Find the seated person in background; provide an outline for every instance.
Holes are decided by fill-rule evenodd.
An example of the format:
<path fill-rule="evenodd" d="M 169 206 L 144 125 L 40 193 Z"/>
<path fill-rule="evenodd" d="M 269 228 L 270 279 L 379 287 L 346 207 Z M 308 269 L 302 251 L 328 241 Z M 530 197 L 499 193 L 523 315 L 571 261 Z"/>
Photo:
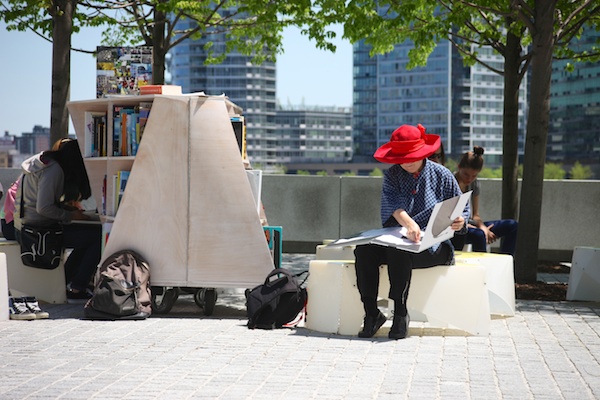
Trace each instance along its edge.
<path fill-rule="evenodd" d="M 381 198 L 381 220 L 384 227 L 402 226 L 408 229 L 407 238 L 415 242 L 419 242 L 435 205 L 439 202 L 460 195 L 460 188 L 448 169 L 427 159 L 440 145 L 440 139 L 438 135 L 425 134 L 425 128 L 420 125 L 416 126 L 404 125 L 394 131 L 389 142 L 383 145 L 375 152 L 374 157 L 381 162 L 393 164 L 384 174 Z M 392 339 L 403 339 L 408 335 L 409 319 L 407 303 L 413 268 L 423 268 L 441 265 L 451 265 L 454 261 L 454 250 L 449 239 L 417 254 L 392 247 L 371 244 L 355 246 L 357 285 L 365 312 L 363 328 L 357 336 L 364 338 L 372 337 L 387 319 L 377 306 L 380 265 L 387 263 L 390 283 L 389 298 L 394 299 L 394 311 L 393 324 L 388 336 Z M 455 219 L 452 224 L 452 230 L 466 232 L 466 219 L 468 215 L 468 207 L 464 208 L 463 215 Z"/>
<path fill-rule="evenodd" d="M 14 218 L 16 236 L 18 241 L 23 223 L 39 227 L 49 226 L 58 222 L 63 225 L 63 243 L 65 248 L 73 249 L 65 263 L 65 275 L 68 285 L 67 298 L 70 302 L 85 301 L 90 297 L 87 288 L 100 260 L 101 252 L 101 225 L 70 224 L 74 220 L 86 220 L 90 217 L 72 205 L 91 196 L 89 181 L 77 141 L 70 139 L 61 139 L 56 150 L 48 150 L 33 156 L 22 163 L 23 173 L 19 189 L 16 194 Z M 21 216 L 21 196 L 23 200 L 23 216 Z"/>
<path fill-rule="evenodd" d="M 472 244 L 473 251 L 478 252 L 486 252 L 486 244 L 490 244 L 500 238 L 503 238 L 500 248 L 500 252 L 514 256 L 516 247 L 517 232 L 518 226 L 517 221 L 511 219 L 488 221 L 483 222 L 479 214 L 479 205 L 480 185 L 477 179 L 478 174 L 482 170 L 484 161 L 483 159 L 484 149 L 476 145 L 471 152 L 464 153 L 458 165 L 458 171 L 454 174 L 463 193 L 473 189 L 470 203 L 471 205 L 471 218 L 469 222 L 467 235 L 453 237 L 453 244 L 457 250 L 462 250 L 465 243 Z"/>
<path fill-rule="evenodd" d="M 3 235 L 7 240 L 15 240 L 14 223 L 14 217 L 15 201 L 16 193 L 18 189 L 21 176 L 18 177 L 16 181 L 12 183 L 7 192 L 2 212 L 1 227 Z"/>
<path fill-rule="evenodd" d="M 440 164 L 445 166 L 445 154 L 444 147 L 442 142 L 440 142 L 440 145 L 436 151 L 428 157 L 429 160 Z"/>

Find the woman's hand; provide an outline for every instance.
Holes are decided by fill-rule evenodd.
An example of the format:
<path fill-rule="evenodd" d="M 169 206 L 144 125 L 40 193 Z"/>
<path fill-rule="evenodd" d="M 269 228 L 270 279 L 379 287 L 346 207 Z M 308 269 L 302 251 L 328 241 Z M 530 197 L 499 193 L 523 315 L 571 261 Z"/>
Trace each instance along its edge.
<path fill-rule="evenodd" d="M 480 229 L 485 233 L 487 245 L 492 243 L 498 239 L 496 235 L 491 231 L 491 228 L 495 225 L 493 224 L 492 224 L 488 226 L 483 225 Z"/>
<path fill-rule="evenodd" d="M 415 221 L 411 219 L 405 226 L 407 230 L 407 232 L 406 237 L 410 240 L 417 243 L 420 242 L 422 234 L 420 227 Z"/>
<path fill-rule="evenodd" d="M 451 227 L 454 231 L 457 231 L 463 228 L 465 221 L 463 217 L 461 216 L 459 216 L 452 222 Z"/>
<path fill-rule="evenodd" d="M 86 214 L 81 210 L 79 209 L 75 209 L 77 210 L 72 211 L 72 220 L 89 220 L 90 218 L 90 216 Z"/>

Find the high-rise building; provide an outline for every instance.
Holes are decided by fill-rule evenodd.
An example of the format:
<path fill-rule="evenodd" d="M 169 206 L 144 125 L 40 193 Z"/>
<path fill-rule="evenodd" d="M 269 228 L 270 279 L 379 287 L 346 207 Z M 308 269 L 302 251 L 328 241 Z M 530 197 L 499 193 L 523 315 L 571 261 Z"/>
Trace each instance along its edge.
<path fill-rule="evenodd" d="M 563 163 L 566 168 L 578 161 L 582 164 L 591 166 L 596 171 L 596 176 L 600 176 L 600 62 L 590 62 L 578 63 L 572 71 L 567 70 L 567 61 L 562 60 L 553 62 L 552 72 L 549 128 L 547 150 L 547 159 L 552 162 Z M 593 30 L 586 30 L 579 41 L 577 46 L 582 50 L 589 50 L 600 38 L 600 33 Z"/>
<path fill-rule="evenodd" d="M 392 52 L 370 58 L 368 46 L 361 41 L 354 46 L 354 97 L 353 101 L 354 119 L 354 162 L 365 162 L 372 159 L 372 155 L 378 147 L 388 141 L 393 130 L 403 124 L 421 124 L 427 128 L 427 132 L 440 135 L 447 154 L 456 159 L 464 152 L 471 150 L 475 144 L 485 148 L 487 165 L 496 166 L 501 164 L 502 144 L 503 77 L 478 64 L 471 67 L 464 66 L 459 54 L 448 41 L 440 42 L 430 56 L 426 66 L 407 70 L 408 52 L 414 46 L 408 41 L 396 46 Z M 488 49 L 479 49 L 479 55 L 485 62 L 501 68 L 504 58 Z M 526 94 L 524 88 L 521 92 L 520 122 L 519 136 L 524 137 Z"/>
<path fill-rule="evenodd" d="M 174 48 L 170 53 L 169 71 L 172 83 L 181 86 L 184 93 L 195 92 L 203 92 L 209 95 L 225 94 L 230 100 L 242 107 L 246 123 L 247 155 L 253 166 L 266 170 L 278 170 L 281 165 L 289 163 L 334 162 L 348 162 L 352 156 L 352 145 L 351 112 L 349 108 L 319 107 L 276 108 L 276 67 L 274 62 L 266 62 L 261 65 L 251 64 L 251 57 L 236 53 L 228 53 L 222 64 L 204 65 L 207 56 L 204 46 L 209 39 L 213 44 L 213 50 L 217 52 L 225 50 L 225 35 L 221 34 L 198 40 L 186 40 Z M 187 20 L 178 22 L 177 29 L 185 29 L 193 27 L 192 22 Z"/>
<path fill-rule="evenodd" d="M 286 107 L 277 109 L 276 119 L 278 135 L 278 145 L 276 151 L 276 157 L 281 164 L 298 163 L 338 163 L 349 162 L 352 157 L 352 131 L 351 120 L 352 114 L 350 108 L 322 107 L 306 107 Z"/>
<path fill-rule="evenodd" d="M 209 95 L 219 95 L 224 94 L 232 101 L 243 108 L 247 124 L 247 153 L 252 164 L 259 164 L 264 168 L 278 163 L 275 152 L 277 141 L 275 126 L 276 100 L 276 70 L 275 63 L 267 61 L 260 65 L 252 64 L 251 57 L 235 52 L 228 53 L 226 59 L 221 64 L 204 65 L 207 55 L 204 46 L 208 41 L 213 42 L 214 53 L 224 52 L 226 40 L 225 34 L 221 33 L 197 40 L 187 39 L 170 51 L 169 69 L 172 84 L 181 85 L 184 93 L 203 92 Z M 194 26 L 194 21 L 184 20 L 177 23 L 177 29 L 186 29 Z"/>

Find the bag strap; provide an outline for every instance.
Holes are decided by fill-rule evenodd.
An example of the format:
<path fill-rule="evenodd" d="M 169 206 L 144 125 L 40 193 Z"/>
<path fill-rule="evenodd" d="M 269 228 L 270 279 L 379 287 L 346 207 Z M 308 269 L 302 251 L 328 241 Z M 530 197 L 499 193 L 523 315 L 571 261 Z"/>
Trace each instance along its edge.
<path fill-rule="evenodd" d="M 22 177 L 20 187 L 21 196 L 20 201 L 20 218 L 22 219 L 24 216 L 24 203 L 23 188 L 24 184 L 25 174 L 23 174 Z"/>
<path fill-rule="evenodd" d="M 270 280 L 273 276 L 278 275 L 283 275 L 290 281 L 295 278 L 297 278 L 306 273 L 306 277 L 301 281 L 303 282 L 298 282 L 298 286 L 302 286 L 307 280 L 309 274 L 309 270 L 298 272 L 300 273 L 292 274 L 288 269 L 284 268 L 275 268 L 268 274 L 265 280 L 265 285 L 267 285 L 271 282 Z"/>
<path fill-rule="evenodd" d="M 287 270 L 282 268 L 275 268 L 269 273 L 265 279 L 264 285 L 265 284 L 266 285 L 270 284 L 271 280 L 270 280 L 273 276 L 280 275 L 284 275 L 289 281 L 293 277 L 291 273 Z"/>

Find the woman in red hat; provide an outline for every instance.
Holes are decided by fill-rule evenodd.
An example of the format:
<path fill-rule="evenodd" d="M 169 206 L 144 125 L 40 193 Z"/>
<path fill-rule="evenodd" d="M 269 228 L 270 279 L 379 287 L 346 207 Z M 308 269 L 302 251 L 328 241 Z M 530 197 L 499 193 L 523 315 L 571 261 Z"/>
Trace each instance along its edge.
<path fill-rule="evenodd" d="M 381 199 L 381 218 L 383 227 L 402 226 L 407 229 L 409 239 L 417 243 L 421 238 L 421 232 L 425 229 L 433 208 L 437 203 L 462 194 L 460 187 L 449 170 L 443 166 L 427 159 L 440 147 L 440 139 L 438 135 L 426 134 L 424 126 L 403 125 L 394 131 L 389 142 L 378 148 L 374 155 L 379 162 L 395 164 L 385 171 Z M 454 249 L 449 239 L 418 254 L 390 247 L 371 244 L 357 246 L 355 250 L 357 283 L 365 311 L 364 327 L 359 333 L 359 337 L 367 338 L 372 337 L 385 322 L 386 318 L 377 305 L 380 265 L 387 264 L 390 283 L 389 297 L 394 301 L 394 313 L 393 324 L 389 334 L 390 339 L 401 339 L 407 336 L 410 321 L 406 305 L 413 268 L 421 268 L 439 265 L 451 265 L 454 260 Z M 469 209 L 467 204 L 462 215 L 453 221 L 452 229 L 464 234 L 466 230 L 465 222 L 468 218 Z"/>

